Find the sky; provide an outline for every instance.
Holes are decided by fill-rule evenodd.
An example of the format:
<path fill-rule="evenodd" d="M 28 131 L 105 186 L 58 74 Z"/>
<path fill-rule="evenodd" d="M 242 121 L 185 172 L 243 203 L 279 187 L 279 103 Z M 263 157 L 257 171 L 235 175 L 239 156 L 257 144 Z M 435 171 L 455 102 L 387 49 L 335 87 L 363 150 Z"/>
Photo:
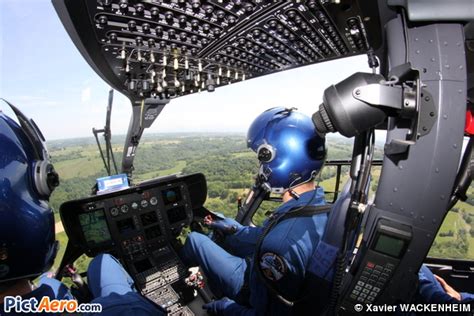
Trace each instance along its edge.
<path fill-rule="evenodd" d="M 10 101 L 18 107 L 28 116 L 33 118 L 41 129 L 47 140 L 92 136 L 92 127 L 99 128 L 104 127 L 109 86 L 93 71 L 77 50 L 64 29 L 52 5 L 50 0 L 0 0 L 0 96 Z M 322 101 L 323 92 L 327 87 L 340 81 L 357 71 L 369 71 L 365 56 L 358 56 L 295 69 L 218 88 L 213 93 L 203 92 L 171 100 L 151 128 L 147 129 L 144 133 L 183 132 L 245 132 L 255 117 L 265 110 L 276 106 L 295 107 L 307 115 L 312 115 Z M 116 91 L 114 99 L 112 119 L 112 134 L 126 134 L 131 112 L 131 104 L 127 98 Z M 4 104 L 0 104 L 0 109 L 10 113 Z"/>

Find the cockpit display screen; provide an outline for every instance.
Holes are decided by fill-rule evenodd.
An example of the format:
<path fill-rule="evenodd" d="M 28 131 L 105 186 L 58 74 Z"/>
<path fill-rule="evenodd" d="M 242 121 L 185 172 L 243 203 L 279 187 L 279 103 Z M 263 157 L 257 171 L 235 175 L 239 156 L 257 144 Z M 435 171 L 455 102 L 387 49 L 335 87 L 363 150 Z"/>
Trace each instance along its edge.
<path fill-rule="evenodd" d="M 180 189 L 179 187 L 175 187 L 175 188 L 166 189 L 162 191 L 163 200 L 165 205 L 173 204 L 174 203 L 178 202 L 182 199 Z"/>
<path fill-rule="evenodd" d="M 187 217 L 186 211 L 184 207 L 182 205 L 181 207 L 177 207 L 173 208 L 167 210 L 167 214 L 168 218 L 170 224 L 172 224 L 185 220 Z"/>
<path fill-rule="evenodd" d="M 117 227 L 121 235 L 122 234 L 127 233 L 135 230 L 136 228 L 132 218 L 128 218 L 118 221 L 117 222 Z"/>
<path fill-rule="evenodd" d="M 79 219 L 86 242 L 90 245 L 94 245 L 103 243 L 109 241 L 111 237 L 106 221 L 104 209 L 99 209 L 92 212 L 81 214 L 79 215 Z"/>

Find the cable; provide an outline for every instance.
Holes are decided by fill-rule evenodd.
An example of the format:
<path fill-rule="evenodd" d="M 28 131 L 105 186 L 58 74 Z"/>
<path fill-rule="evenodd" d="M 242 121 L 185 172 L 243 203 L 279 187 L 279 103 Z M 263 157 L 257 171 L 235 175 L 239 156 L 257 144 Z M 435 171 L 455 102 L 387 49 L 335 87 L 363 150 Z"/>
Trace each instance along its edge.
<path fill-rule="evenodd" d="M 408 63 L 409 47 L 408 33 L 407 29 L 406 18 L 406 13 L 404 9 L 403 8 L 401 9 L 402 13 L 402 24 L 404 33 L 405 45 L 405 63 Z"/>

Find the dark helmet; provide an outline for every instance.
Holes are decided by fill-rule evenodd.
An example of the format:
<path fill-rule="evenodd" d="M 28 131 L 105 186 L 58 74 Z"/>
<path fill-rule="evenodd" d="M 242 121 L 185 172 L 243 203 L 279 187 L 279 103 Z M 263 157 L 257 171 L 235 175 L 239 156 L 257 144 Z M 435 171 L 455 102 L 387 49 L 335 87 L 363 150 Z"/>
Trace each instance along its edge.
<path fill-rule="evenodd" d="M 257 153 L 260 164 L 259 177 L 270 186 L 273 193 L 281 193 L 290 188 L 312 180 L 318 174 L 324 163 L 326 155 L 325 139 L 320 137 L 316 132 L 314 125 L 309 117 L 292 109 L 287 109 L 281 107 L 269 109 L 256 118 L 249 128 L 247 136 L 247 146 Z"/>
<path fill-rule="evenodd" d="M 49 160 L 49 156 L 44 143 L 44 138 L 35 123 L 23 115 L 17 108 L 5 101 L 13 110 L 17 116 L 20 125 L 9 117 L 0 111 L 0 286 L 5 282 L 26 278 L 33 278 L 48 270 L 53 263 L 57 250 L 57 243 L 55 239 L 55 223 L 52 210 L 48 204 L 49 197 L 53 190 L 59 183 L 58 176 Z"/>

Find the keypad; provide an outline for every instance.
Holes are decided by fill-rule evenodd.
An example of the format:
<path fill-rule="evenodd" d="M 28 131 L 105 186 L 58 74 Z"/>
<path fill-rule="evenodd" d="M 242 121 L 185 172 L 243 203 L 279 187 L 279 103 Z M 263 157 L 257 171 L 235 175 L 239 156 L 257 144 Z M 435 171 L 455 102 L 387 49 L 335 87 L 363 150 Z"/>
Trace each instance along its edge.
<path fill-rule="evenodd" d="M 388 263 L 384 265 L 379 265 L 372 262 L 367 262 L 365 267 L 363 269 L 360 277 L 350 294 L 350 298 L 354 301 L 362 303 L 370 303 L 374 302 L 377 296 L 381 291 L 384 286 L 388 280 L 395 266 L 392 264 Z"/>

